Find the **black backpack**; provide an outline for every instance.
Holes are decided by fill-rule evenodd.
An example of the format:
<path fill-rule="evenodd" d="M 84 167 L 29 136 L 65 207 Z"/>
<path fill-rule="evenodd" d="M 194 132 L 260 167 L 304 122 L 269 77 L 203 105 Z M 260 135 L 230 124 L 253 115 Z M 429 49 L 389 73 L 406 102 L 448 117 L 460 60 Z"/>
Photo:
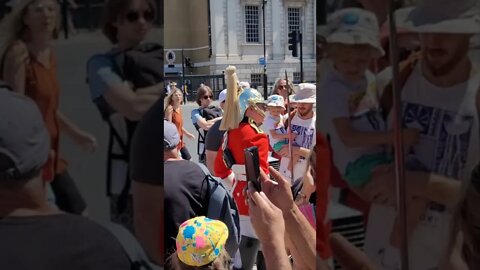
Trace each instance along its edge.
<path fill-rule="evenodd" d="M 220 220 L 228 227 L 229 235 L 225 247 L 228 253 L 233 257 L 239 247 L 241 237 L 240 226 L 240 220 L 238 208 L 232 196 L 221 182 L 212 177 L 207 167 L 201 163 L 197 163 L 205 174 L 205 180 L 208 187 L 206 197 L 208 208 L 206 216 L 207 217 L 214 220 Z"/>
<path fill-rule="evenodd" d="M 208 131 L 203 130 L 196 122 L 194 125 L 198 133 L 197 152 L 200 162 L 204 162 L 205 160 L 205 144 L 206 136 Z M 220 108 L 212 105 L 206 108 L 201 108 L 200 111 L 201 116 L 207 120 L 207 121 L 210 120 L 214 119 L 223 115 L 223 110 Z"/>
<path fill-rule="evenodd" d="M 125 81 L 129 82 L 134 90 L 140 88 L 148 87 L 163 82 L 163 46 L 152 43 L 147 43 L 131 49 L 106 54 L 114 63 L 114 71 Z M 113 195 L 110 192 L 112 184 L 112 167 L 115 160 L 127 163 L 127 172 L 125 176 L 125 184 L 121 192 L 117 205 L 120 212 L 126 208 L 131 185 L 130 174 L 128 167 L 130 155 L 131 140 L 138 122 L 123 118 L 124 127 L 120 127 L 112 122 L 112 116 L 117 113 L 107 102 L 103 97 L 98 97 L 94 102 L 102 117 L 109 127 L 109 137 L 107 163 L 107 196 Z M 114 145 L 118 145 L 120 149 L 120 153 L 115 153 L 114 149 Z M 89 61 L 96 57 L 105 57 L 105 54 L 92 56 Z"/>

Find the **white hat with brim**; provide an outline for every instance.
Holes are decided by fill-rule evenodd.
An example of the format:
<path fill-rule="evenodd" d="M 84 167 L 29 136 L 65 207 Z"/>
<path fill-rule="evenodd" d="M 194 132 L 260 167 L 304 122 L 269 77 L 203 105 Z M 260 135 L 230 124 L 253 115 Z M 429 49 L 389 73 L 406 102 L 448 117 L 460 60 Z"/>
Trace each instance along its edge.
<path fill-rule="evenodd" d="M 413 32 L 422 33 L 464 34 L 476 34 L 480 33 L 480 8 L 477 0 L 424 0 L 419 2 L 417 6 L 411 8 L 410 12 L 396 13 L 396 21 L 399 27 L 405 28 Z"/>
<path fill-rule="evenodd" d="M 219 94 L 218 101 L 221 103 L 225 101 L 227 93 L 227 89 L 222 90 Z"/>
<path fill-rule="evenodd" d="M 378 57 L 383 56 L 385 53 L 380 42 L 380 34 L 377 17 L 371 12 L 357 8 L 345 8 L 347 9 L 342 9 L 332 14 L 328 19 L 328 29 L 322 29 L 327 32 L 326 34 L 326 41 L 329 43 L 339 43 L 349 45 L 369 45 L 375 49 L 376 49 Z"/>
<path fill-rule="evenodd" d="M 308 83 L 302 83 L 298 85 L 298 90 L 295 94 L 295 95 L 289 97 L 290 102 L 297 103 L 306 103 L 315 104 L 316 102 L 316 85 Z"/>
<path fill-rule="evenodd" d="M 285 103 L 283 97 L 279 95 L 273 95 L 269 96 L 265 103 L 269 107 L 280 107 L 284 109 L 285 109 Z"/>

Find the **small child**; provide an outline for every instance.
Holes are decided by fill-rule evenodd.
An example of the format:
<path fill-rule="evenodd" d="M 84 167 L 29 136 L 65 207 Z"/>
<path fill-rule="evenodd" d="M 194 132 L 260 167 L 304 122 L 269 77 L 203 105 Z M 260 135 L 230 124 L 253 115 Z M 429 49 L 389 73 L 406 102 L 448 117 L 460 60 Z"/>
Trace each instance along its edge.
<path fill-rule="evenodd" d="M 288 115 L 281 115 L 285 110 L 285 103 L 283 97 L 279 95 L 270 95 L 267 100 L 267 109 L 269 113 L 265 119 L 263 125 L 264 128 L 267 132 L 272 149 L 276 152 L 280 151 L 284 145 L 288 144 L 289 135 L 285 126 L 285 121 L 288 117 Z M 289 170 L 292 170 L 292 164 L 296 164 L 301 155 L 294 155 L 293 160 L 289 167 Z M 292 133 L 292 140 L 294 140 L 297 134 Z"/>
<path fill-rule="evenodd" d="M 203 216 L 190 219 L 180 225 L 178 234 L 176 240 L 176 252 L 171 255 L 168 260 L 169 269 L 180 270 L 230 270 L 231 266 L 231 262 L 230 257 L 225 248 L 229 233 L 228 228 L 223 222 L 210 219 Z"/>
<path fill-rule="evenodd" d="M 370 181 L 374 171 L 378 166 L 391 164 L 392 160 L 386 155 L 385 146 L 390 146 L 394 144 L 394 132 L 386 130 L 386 124 L 379 103 L 375 77 L 368 69 L 372 61 L 384 53 L 379 41 L 379 32 L 377 20 L 373 13 L 357 8 L 348 8 L 336 12 L 330 17 L 328 25 L 329 32 L 327 36 L 327 57 L 331 62 L 325 71 L 320 82 L 322 109 L 326 109 L 323 116 L 329 118 L 321 122 L 328 123 L 327 130 L 330 136 L 336 164 L 341 173 L 345 173 L 345 179 L 352 188 L 361 188 Z M 408 206 L 407 218 L 408 228 L 408 237 L 411 235 L 426 208 L 427 201 L 414 198 Z M 419 130 L 406 129 L 403 134 L 405 145 L 410 146 L 416 143 L 419 137 Z M 399 248 L 400 240 L 398 217 L 391 233 L 390 243 L 393 248 L 393 253 Z"/>

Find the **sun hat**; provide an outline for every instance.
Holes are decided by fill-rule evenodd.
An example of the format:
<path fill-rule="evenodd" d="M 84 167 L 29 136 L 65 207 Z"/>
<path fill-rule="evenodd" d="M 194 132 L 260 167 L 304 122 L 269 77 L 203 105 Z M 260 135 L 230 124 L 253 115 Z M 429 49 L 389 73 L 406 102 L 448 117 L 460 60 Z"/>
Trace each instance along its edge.
<path fill-rule="evenodd" d="M 268 106 L 275 107 L 283 107 L 281 108 L 285 109 L 285 102 L 283 97 L 279 95 L 273 95 L 269 96 L 266 102 L 267 107 Z"/>
<path fill-rule="evenodd" d="M 309 83 L 302 83 L 298 85 L 298 90 L 294 95 L 290 97 L 290 101 L 296 103 L 309 103 L 313 104 L 316 103 L 316 85 Z"/>
<path fill-rule="evenodd" d="M 478 0 L 423 0 L 418 2 L 409 12 L 403 13 L 399 12 L 395 14 L 397 23 L 399 27 L 405 28 L 418 33 L 456 33 L 473 34 L 480 33 L 480 9 Z"/>
<path fill-rule="evenodd" d="M 225 101 L 227 94 L 227 89 L 222 90 L 219 94 L 218 101 L 221 103 Z"/>
<path fill-rule="evenodd" d="M 224 248 L 229 234 L 228 227 L 221 221 L 210 219 L 203 216 L 190 219 L 180 225 L 176 240 L 177 255 L 180 261 L 189 266 L 204 266 L 214 261 L 220 254 Z"/>
<path fill-rule="evenodd" d="M 383 56 L 385 53 L 381 45 L 379 36 L 380 32 L 377 19 L 374 13 L 358 8 L 347 8 L 334 12 L 328 19 L 328 26 L 326 30 L 326 39 L 327 43 L 339 43 L 349 45 L 358 45 L 362 44 L 369 45 L 376 49 L 377 53 L 377 56 Z"/>

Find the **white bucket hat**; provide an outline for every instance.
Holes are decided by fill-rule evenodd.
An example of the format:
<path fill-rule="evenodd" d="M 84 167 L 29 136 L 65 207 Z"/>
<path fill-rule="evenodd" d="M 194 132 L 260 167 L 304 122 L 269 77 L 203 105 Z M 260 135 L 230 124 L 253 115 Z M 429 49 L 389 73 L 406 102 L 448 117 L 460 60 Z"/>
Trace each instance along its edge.
<path fill-rule="evenodd" d="M 374 13 L 358 8 L 346 8 L 338 11 L 329 16 L 328 21 L 328 26 L 326 30 L 326 41 L 329 43 L 338 43 L 350 45 L 364 44 L 369 45 L 376 49 L 378 53 L 377 56 L 383 56 L 385 53 L 380 43 L 380 32 L 377 18 Z"/>
<path fill-rule="evenodd" d="M 309 83 L 302 83 L 298 85 L 298 91 L 292 96 L 290 96 L 290 102 L 299 103 L 306 103 L 315 104 L 316 102 L 316 85 Z"/>
<path fill-rule="evenodd" d="M 396 13 L 396 20 L 399 27 L 402 27 L 418 33 L 454 33 L 475 34 L 480 33 L 480 8 L 478 0 L 422 0 L 407 13 Z"/>
<path fill-rule="evenodd" d="M 218 101 L 221 103 L 225 101 L 227 93 L 227 89 L 222 90 L 219 94 Z"/>
<path fill-rule="evenodd" d="M 282 96 L 278 95 L 273 95 L 269 96 L 266 102 L 267 106 L 276 107 L 282 107 L 284 110 L 285 108 L 285 104 L 284 99 Z"/>
<path fill-rule="evenodd" d="M 243 88 L 243 89 L 250 88 L 250 83 L 246 82 L 239 82 L 239 86 Z"/>

